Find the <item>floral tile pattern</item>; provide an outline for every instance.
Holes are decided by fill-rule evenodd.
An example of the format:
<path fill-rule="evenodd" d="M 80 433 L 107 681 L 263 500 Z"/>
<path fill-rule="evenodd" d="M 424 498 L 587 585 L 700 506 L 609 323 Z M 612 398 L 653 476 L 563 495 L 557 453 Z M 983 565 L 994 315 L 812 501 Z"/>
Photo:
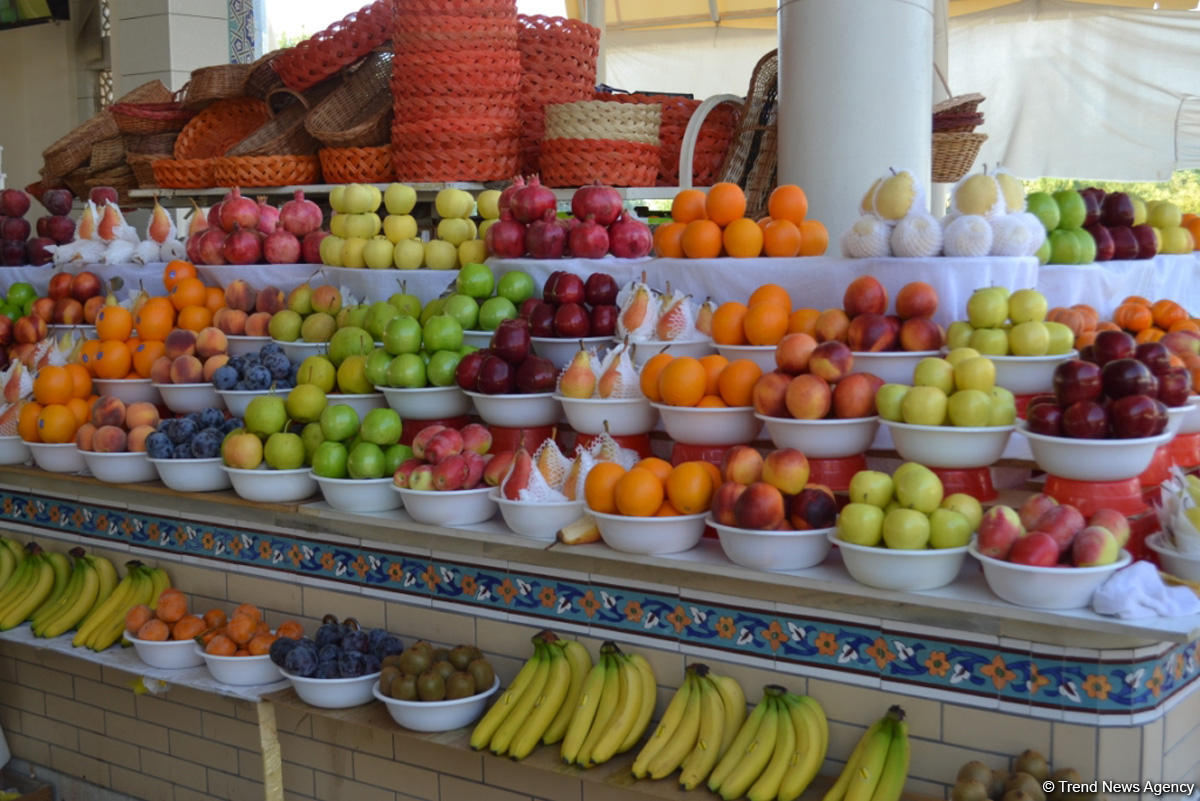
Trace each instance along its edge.
<path fill-rule="evenodd" d="M 690 645 L 774 661 L 792 670 L 820 669 L 911 688 L 913 695 L 928 689 L 961 697 L 964 703 L 995 701 L 1010 709 L 1027 707 L 1033 716 L 1056 717 L 1068 712 L 1093 716 L 1100 724 L 1128 722 L 1130 714 L 1154 711 L 1175 694 L 1200 687 L 1200 642 L 1127 652 L 1119 659 L 1064 655 L 1061 648 L 1011 641 L 989 644 L 954 639 L 951 631 L 916 634 L 890 622 L 879 625 L 838 621 L 835 614 L 783 614 L 771 605 L 761 608 L 703 601 L 668 591 L 621 587 L 616 580 L 565 579 L 527 568 L 516 570 L 383 548 L 324 542 L 317 537 L 251 530 L 55 498 L 0 490 L 0 520 L 112 543 L 159 549 L 195 558 L 341 582 L 394 593 L 398 601 L 421 598 L 528 619 L 587 627 L 598 636 L 650 638 L 667 645 Z"/>
<path fill-rule="evenodd" d="M 228 0 L 229 57 L 230 63 L 249 63 L 255 61 L 256 27 L 256 0 Z"/>

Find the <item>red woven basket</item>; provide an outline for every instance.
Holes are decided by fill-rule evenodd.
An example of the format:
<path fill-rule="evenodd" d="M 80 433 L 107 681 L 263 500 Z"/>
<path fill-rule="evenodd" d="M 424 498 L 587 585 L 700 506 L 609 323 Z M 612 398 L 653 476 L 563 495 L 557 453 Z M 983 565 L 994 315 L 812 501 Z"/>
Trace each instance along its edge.
<path fill-rule="evenodd" d="M 314 155 L 267 155 L 227 157 L 214 160 L 213 173 L 216 186 L 266 187 L 315 184 L 320 182 L 321 175 L 319 158 Z"/>
<path fill-rule="evenodd" d="M 178 160 L 165 158 L 151 162 L 156 185 L 163 188 L 207 188 L 215 185 L 213 166 L 214 159 L 207 158 Z"/>
<path fill-rule="evenodd" d="M 541 143 L 541 182 L 550 187 L 575 187 L 596 181 L 613 186 L 652 186 L 658 171 L 659 149 L 656 145 L 616 140 L 596 139 L 546 139 Z"/>
<path fill-rule="evenodd" d="M 318 152 L 323 178 L 329 184 L 351 183 L 383 183 L 392 181 L 394 175 L 391 154 L 391 148 L 385 145 L 377 147 L 333 148 L 324 148 Z"/>
<path fill-rule="evenodd" d="M 495 17 L 513 17 L 516 13 L 516 0 L 395 0 L 396 15 L 398 22 L 402 19 L 409 20 L 416 16 L 436 17 L 441 18 L 447 16 Z"/>
<path fill-rule="evenodd" d="M 628 103 L 660 103 L 662 107 L 662 122 L 660 126 L 660 163 L 657 186 L 677 186 L 679 182 L 679 151 L 689 120 L 701 102 L 694 99 L 668 95 L 614 92 L 595 92 L 596 99 Z M 701 127 L 694 153 L 693 163 L 694 183 L 702 186 L 715 182 L 739 120 L 741 110 L 729 104 L 721 104 L 710 111 Z"/>
<path fill-rule="evenodd" d="M 335 23 L 319 33 L 280 53 L 270 64 L 287 86 L 297 90 L 303 90 L 315 85 L 357 61 L 373 49 L 382 45 L 391 37 L 393 24 L 392 1 L 378 0 L 373 3 Z"/>
<path fill-rule="evenodd" d="M 519 157 L 516 140 L 507 145 L 487 148 L 443 150 L 421 150 L 410 148 L 393 148 L 392 157 L 396 181 L 428 182 L 477 181 L 508 180 L 517 172 Z"/>
<path fill-rule="evenodd" d="M 518 15 L 518 47 L 521 54 L 524 73 L 523 82 L 530 76 L 543 76 L 553 79 L 557 84 L 585 88 L 590 92 L 595 85 L 596 67 L 600 34 L 599 29 L 580 21 L 562 17 L 535 15 Z"/>

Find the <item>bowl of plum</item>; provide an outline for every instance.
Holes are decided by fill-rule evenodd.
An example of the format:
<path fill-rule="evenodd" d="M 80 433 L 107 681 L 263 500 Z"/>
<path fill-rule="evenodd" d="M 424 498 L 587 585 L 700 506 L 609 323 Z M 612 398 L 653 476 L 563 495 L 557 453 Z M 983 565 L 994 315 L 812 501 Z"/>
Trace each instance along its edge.
<path fill-rule="evenodd" d="M 362 629 L 353 617 L 339 623 L 336 617 L 328 614 L 313 636 L 296 639 L 280 638 L 273 643 L 269 653 L 271 660 L 291 683 L 298 696 L 309 705 L 325 708 L 346 708 L 368 703 L 372 697 L 372 688 L 379 677 L 383 660 L 404 650 L 402 641 L 382 628 Z"/>

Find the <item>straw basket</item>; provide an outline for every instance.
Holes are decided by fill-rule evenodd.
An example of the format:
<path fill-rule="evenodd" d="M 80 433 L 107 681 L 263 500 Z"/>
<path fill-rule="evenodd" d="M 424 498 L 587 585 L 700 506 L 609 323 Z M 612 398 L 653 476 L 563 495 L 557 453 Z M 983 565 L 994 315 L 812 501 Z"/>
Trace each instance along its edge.
<path fill-rule="evenodd" d="M 216 186 L 264 187 L 317 184 L 321 179 L 320 162 L 316 155 L 259 155 L 218 158 L 214 160 L 213 173 Z"/>
<path fill-rule="evenodd" d="M 304 121 L 306 131 L 328 148 L 360 148 L 380 145 L 389 141 L 389 127 L 392 115 L 390 85 L 392 69 L 392 54 L 387 51 L 375 51 L 361 62 L 340 86 L 310 110 Z"/>
<path fill-rule="evenodd" d="M 145 189 L 150 188 L 156 188 L 158 184 L 154 174 L 153 163 L 169 157 L 162 154 L 147 154 L 129 153 L 126 160 L 133 172 L 139 188 Z"/>
<path fill-rule="evenodd" d="M 114 103 L 110 108 L 119 130 L 123 133 L 145 135 L 179 131 L 194 114 L 193 110 L 183 108 L 179 103 Z"/>
<path fill-rule="evenodd" d="M 627 104 L 602 101 L 582 101 L 578 102 L 550 105 L 545 108 L 545 139 L 589 139 L 627 141 L 658 146 L 662 111 L 662 104 Z"/>
<path fill-rule="evenodd" d="M 92 148 L 95 142 L 118 137 L 120 132 L 111 113 L 106 110 L 94 116 L 51 145 L 43 152 L 44 174 L 47 178 L 65 178 L 73 171 L 87 164 L 91 156 Z"/>
<path fill-rule="evenodd" d="M 174 144 L 173 152 L 174 158 L 184 160 L 223 156 L 229 149 L 250 135 L 270 120 L 271 114 L 265 101 L 248 97 L 241 97 L 215 101 L 193 117 L 179 134 Z"/>
<path fill-rule="evenodd" d="M 982 133 L 939 133 L 932 134 L 932 181 L 938 183 L 954 183 L 967 174 L 971 168 L 987 135 Z"/>
<path fill-rule="evenodd" d="M 196 110 L 204 107 L 213 102 L 242 95 L 244 86 L 250 70 L 250 65 L 242 64 L 225 64 L 200 68 L 192 72 L 188 83 L 184 90 L 182 104 L 186 108 Z"/>
<path fill-rule="evenodd" d="M 777 183 L 777 156 L 778 50 L 772 50 L 760 59 L 753 71 L 748 92 L 740 114 L 739 122 L 732 136 L 730 148 L 720 171 L 719 180 L 736 183 L 743 188 L 747 199 L 746 216 L 755 219 L 765 214 L 769 195 Z"/>
<path fill-rule="evenodd" d="M 97 141 L 93 144 L 89 161 L 89 170 L 94 172 L 115 167 L 122 164 L 125 160 L 126 153 L 123 139 L 119 136 Z"/>
<path fill-rule="evenodd" d="M 284 86 L 283 82 L 273 67 L 273 60 L 284 51 L 280 49 L 265 54 L 249 65 L 249 70 L 241 93 L 246 96 L 265 100 L 271 92 Z"/>
<path fill-rule="evenodd" d="M 304 90 L 316 85 L 357 61 L 372 50 L 383 45 L 391 37 L 393 21 L 392 3 L 388 0 L 378 0 L 279 54 L 272 62 L 272 66 L 285 85 L 297 90 Z"/>
<path fill-rule="evenodd" d="M 167 133 L 155 134 L 145 136 L 130 134 L 123 135 L 124 148 L 127 154 L 157 155 L 170 156 L 174 153 L 174 145 L 179 135 L 176 131 Z"/>
<path fill-rule="evenodd" d="M 373 147 L 323 148 L 318 152 L 323 179 L 329 184 L 348 183 L 384 183 L 392 181 L 393 171 L 390 146 L 385 145 Z"/>
<path fill-rule="evenodd" d="M 315 155 L 321 145 L 305 130 L 304 121 L 312 104 L 326 98 L 336 87 L 337 81 L 329 81 L 304 94 L 287 89 L 276 90 L 268 100 L 268 104 L 275 98 L 285 96 L 290 98 L 290 102 L 269 120 L 227 151 L 226 156 Z"/>

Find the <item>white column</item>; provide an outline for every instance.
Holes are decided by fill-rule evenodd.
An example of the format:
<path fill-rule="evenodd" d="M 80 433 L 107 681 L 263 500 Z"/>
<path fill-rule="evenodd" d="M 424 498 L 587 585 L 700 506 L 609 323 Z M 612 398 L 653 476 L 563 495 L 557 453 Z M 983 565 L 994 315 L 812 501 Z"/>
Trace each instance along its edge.
<path fill-rule="evenodd" d="M 913 170 L 927 185 L 931 167 L 931 121 L 934 0 L 781 0 L 779 30 L 779 183 L 797 183 L 807 191 L 811 216 L 824 221 L 830 232 L 831 252 L 837 252 L 839 236 L 857 219 L 860 199 L 874 179 L 893 167 Z"/>
<path fill-rule="evenodd" d="M 159 79 L 170 89 L 180 89 L 189 79 L 191 71 L 200 67 L 229 63 L 228 0 L 192 0 L 185 4 L 163 0 L 146 0 L 138 3 L 112 3 L 112 45 L 115 94 L 119 96 L 148 81 Z"/>
<path fill-rule="evenodd" d="M 606 83 L 606 62 L 605 49 L 606 27 L 606 13 L 604 0 L 584 0 L 585 8 L 585 21 L 600 30 L 600 40 L 596 65 L 596 84 Z"/>

